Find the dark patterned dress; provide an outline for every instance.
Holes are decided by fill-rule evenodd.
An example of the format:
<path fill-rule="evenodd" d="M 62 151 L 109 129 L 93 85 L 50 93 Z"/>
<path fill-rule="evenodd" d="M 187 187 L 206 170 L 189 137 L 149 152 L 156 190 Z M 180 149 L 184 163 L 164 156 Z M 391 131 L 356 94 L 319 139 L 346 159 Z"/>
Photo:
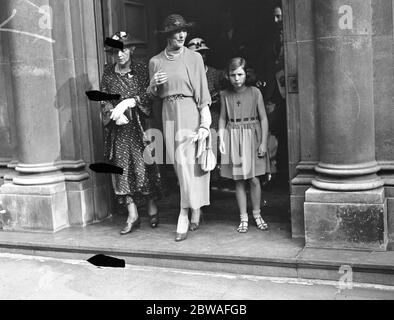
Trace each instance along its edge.
<path fill-rule="evenodd" d="M 212 101 L 211 107 L 210 107 L 212 119 L 212 123 L 211 127 L 217 131 L 218 131 L 218 126 L 220 114 L 220 90 L 221 92 L 220 82 L 224 76 L 222 72 L 208 65 L 206 74 L 207 76 L 208 86 Z"/>
<path fill-rule="evenodd" d="M 224 77 L 224 73 L 213 67 L 207 66 L 207 70 L 206 74 L 207 76 L 208 86 L 212 101 L 210 108 L 212 120 L 211 128 L 218 132 L 219 127 L 220 109 L 220 93 L 222 84 Z M 214 151 L 217 159 L 217 165 L 215 169 L 211 173 L 211 180 L 212 184 L 217 184 L 220 180 L 220 159 L 221 155 L 218 148 L 218 143 L 215 143 L 216 147 Z"/>
<path fill-rule="evenodd" d="M 113 165 L 123 168 L 124 172 L 123 175 L 112 175 L 112 181 L 115 194 L 120 204 L 130 204 L 134 202 L 137 206 L 144 204 L 149 199 L 157 199 L 161 197 L 161 190 L 160 175 L 156 164 L 147 164 L 144 160 L 144 153 L 147 143 L 144 139 L 143 119 L 151 115 L 151 101 L 146 93 L 146 89 L 149 84 L 149 73 L 147 65 L 142 62 L 136 62 L 131 64 L 131 72 L 123 75 L 115 71 L 115 65 L 106 66 L 100 88 L 101 91 L 111 94 L 120 94 L 122 98 L 118 101 L 108 101 L 102 103 L 102 114 L 104 125 L 104 154 L 107 160 Z M 110 120 L 110 110 L 114 108 L 119 102 L 129 98 L 134 98 L 138 96 L 139 100 L 136 108 L 127 110 L 125 114 L 129 121 L 126 125 L 118 126 L 114 121 Z"/>

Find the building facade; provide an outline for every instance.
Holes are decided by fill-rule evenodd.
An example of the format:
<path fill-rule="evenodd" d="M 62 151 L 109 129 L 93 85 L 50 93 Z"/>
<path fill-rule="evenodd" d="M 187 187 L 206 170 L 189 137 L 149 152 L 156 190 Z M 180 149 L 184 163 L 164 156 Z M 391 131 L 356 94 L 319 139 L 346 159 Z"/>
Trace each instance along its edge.
<path fill-rule="evenodd" d="M 292 234 L 297 238 L 304 238 L 308 247 L 390 250 L 394 241 L 394 156 L 393 67 L 394 5 L 392 0 L 283 0 L 287 94 L 287 106 Z M 140 43 L 139 55 L 148 58 L 160 50 L 160 44 L 152 39 L 165 5 L 161 1 L 69 0 L 5 0 L 0 3 L 0 182 L 0 200 L 5 211 L 0 217 L 3 230 L 53 232 L 72 226 L 83 226 L 106 219 L 111 213 L 111 192 L 108 176 L 95 174 L 87 168 L 91 163 L 103 162 L 102 129 L 99 106 L 86 100 L 85 91 L 97 88 L 106 59 L 103 48 L 103 39 L 119 29 L 126 29 L 134 34 Z M 187 0 L 185 5 L 193 5 L 193 0 Z M 251 10 L 257 1 L 250 1 Z"/>

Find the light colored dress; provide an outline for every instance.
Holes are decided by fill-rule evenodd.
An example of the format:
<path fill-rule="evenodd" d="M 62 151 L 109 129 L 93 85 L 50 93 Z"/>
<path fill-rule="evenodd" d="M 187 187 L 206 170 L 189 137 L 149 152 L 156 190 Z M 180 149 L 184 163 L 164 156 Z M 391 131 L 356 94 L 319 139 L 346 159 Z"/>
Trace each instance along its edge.
<path fill-rule="evenodd" d="M 227 90 L 220 92 L 225 104 L 227 112 L 228 122 L 225 132 L 224 138 L 226 149 L 226 154 L 221 154 L 221 176 L 233 180 L 246 180 L 263 175 L 270 171 L 270 164 L 268 155 L 263 158 L 258 158 L 258 150 L 262 140 L 262 131 L 258 113 L 258 106 L 261 105 L 264 109 L 264 102 L 260 91 L 254 87 L 247 87 L 244 91 L 239 93 Z"/>
<path fill-rule="evenodd" d="M 192 142 L 191 135 L 199 130 L 200 124 L 200 110 L 212 103 L 208 87 L 203 60 L 200 54 L 185 48 L 183 52 L 172 61 L 167 58 L 164 51 L 152 58 L 149 65 L 150 77 L 160 71 L 168 74 L 168 82 L 159 87 L 158 95 L 163 100 L 163 127 L 168 159 L 174 165 L 180 186 L 181 200 L 181 208 L 197 209 L 210 205 L 210 173 L 203 172 L 196 159 L 197 151 L 196 144 Z"/>

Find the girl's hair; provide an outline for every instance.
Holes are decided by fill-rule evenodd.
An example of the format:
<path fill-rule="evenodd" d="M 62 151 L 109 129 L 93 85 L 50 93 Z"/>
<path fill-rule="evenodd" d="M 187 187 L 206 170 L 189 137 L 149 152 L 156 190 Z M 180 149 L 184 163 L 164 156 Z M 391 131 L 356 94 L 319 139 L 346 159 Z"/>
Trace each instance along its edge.
<path fill-rule="evenodd" d="M 245 72 L 246 74 L 246 78 L 245 85 L 248 86 L 252 86 L 256 80 L 251 76 L 247 61 L 243 58 L 241 57 L 231 58 L 227 65 L 227 68 L 225 73 L 226 79 L 224 84 L 225 88 L 229 90 L 233 90 L 233 87 L 230 80 L 230 74 L 231 72 L 236 70 L 241 67 Z"/>

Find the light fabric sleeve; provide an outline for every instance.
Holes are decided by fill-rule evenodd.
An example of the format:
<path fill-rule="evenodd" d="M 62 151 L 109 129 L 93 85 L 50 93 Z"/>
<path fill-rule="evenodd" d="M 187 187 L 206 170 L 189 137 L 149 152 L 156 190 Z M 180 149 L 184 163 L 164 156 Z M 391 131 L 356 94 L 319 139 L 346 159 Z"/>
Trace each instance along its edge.
<path fill-rule="evenodd" d="M 208 83 L 204 63 L 201 55 L 188 49 L 185 49 L 186 59 L 186 66 L 187 66 L 190 79 L 193 88 L 195 101 L 200 111 L 201 110 L 210 106 L 212 102 L 208 86 Z"/>

